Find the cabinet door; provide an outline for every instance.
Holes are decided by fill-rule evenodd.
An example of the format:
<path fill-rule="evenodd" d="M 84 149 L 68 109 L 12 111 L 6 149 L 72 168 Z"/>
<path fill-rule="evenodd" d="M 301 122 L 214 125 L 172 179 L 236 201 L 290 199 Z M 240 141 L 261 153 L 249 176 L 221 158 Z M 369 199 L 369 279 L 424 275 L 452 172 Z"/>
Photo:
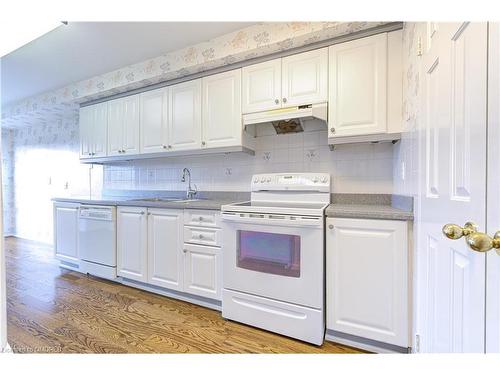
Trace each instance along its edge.
<path fill-rule="evenodd" d="M 281 58 L 253 65 L 242 68 L 242 106 L 243 113 L 250 113 L 279 108 L 281 108 Z"/>
<path fill-rule="evenodd" d="M 329 50 L 329 129 L 329 137 L 335 137 L 374 134 L 387 132 L 386 110 L 387 100 L 387 33 L 373 36 L 331 46 Z"/>
<path fill-rule="evenodd" d="M 123 102 L 124 115 L 123 122 L 123 142 L 122 146 L 123 154 L 129 155 L 132 154 L 138 154 L 140 149 L 140 118 L 139 114 L 140 104 L 140 95 L 133 95 L 121 99 Z"/>
<path fill-rule="evenodd" d="M 102 102 L 93 106 L 94 112 L 94 120 L 92 130 L 92 151 L 93 157 L 103 157 L 107 156 L 107 136 L 108 106 L 106 102 Z"/>
<path fill-rule="evenodd" d="M 202 84 L 203 88 L 203 116 L 202 139 L 207 148 L 241 145 L 242 139 L 241 87 L 241 69 L 236 70 L 214 75 L 203 78 Z"/>
<path fill-rule="evenodd" d="M 217 300 L 221 300 L 221 288 L 222 260 L 219 248 L 199 245 L 184 244 L 184 252 L 185 256 L 184 263 L 184 288 L 185 292 Z"/>
<path fill-rule="evenodd" d="M 169 104 L 168 108 L 169 116 L 168 126 L 169 142 L 172 150 L 196 149 L 201 147 L 201 79 L 198 79 L 171 86 L 169 88 Z"/>
<path fill-rule="evenodd" d="M 107 138 L 108 142 L 108 156 L 122 155 L 123 143 L 123 130 L 124 108 L 124 102 L 120 99 L 108 101 L 108 134 Z"/>
<path fill-rule="evenodd" d="M 290 56 L 282 59 L 282 97 L 283 107 L 302 105 L 324 102 L 328 101 L 328 47 Z"/>
<path fill-rule="evenodd" d="M 78 262 L 78 228 L 79 206 L 78 204 L 70 203 L 54 203 L 54 245 L 55 257 L 60 260 L 72 262 Z"/>
<path fill-rule="evenodd" d="M 148 283 L 175 290 L 182 291 L 183 285 L 182 274 L 183 276 L 183 258 L 182 254 L 183 234 L 183 210 L 171 210 L 149 209 L 148 214 Z"/>
<path fill-rule="evenodd" d="M 162 152 L 167 150 L 167 137 L 168 105 L 168 88 L 164 88 L 156 90 L 150 91 L 141 94 L 140 101 L 140 133 L 141 143 L 140 147 L 141 153 L 153 153 Z"/>
<path fill-rule="evenodd" d="M 140 281 L 147 282 L 147 229 L 146 208 L 136 207 L 118 207 L 117 214 L 117 274 L 125 278 Z"/>
<path fill-rule="evenodd" d="M 94 116 L 94 111 L 92 106 L 88 106 L 80 108 L 79 115 L 79 127 L 80 149 L 80 158 L 92 158 L 92 136 Z"/>
<path fill-rule="evenodd" d="M 403 221 L 327 218 L 327 263 L 326 267 L 327 281 L 327 328 L 333 330 L 404 347 L 409 347 L 408 274 L 408 232 L 407 223 Z"/>

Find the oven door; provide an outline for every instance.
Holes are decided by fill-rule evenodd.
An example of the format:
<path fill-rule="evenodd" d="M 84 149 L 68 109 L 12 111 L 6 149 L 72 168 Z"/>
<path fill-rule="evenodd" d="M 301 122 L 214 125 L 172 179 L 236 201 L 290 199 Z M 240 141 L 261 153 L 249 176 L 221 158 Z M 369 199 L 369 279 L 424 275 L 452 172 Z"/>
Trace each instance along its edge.
<path fill-rule="evenodd" d="M 223 286 L 227 289 L 256 295 L 315 308 L 322 308 L 324 304 L 324 237 L 323 233 L 324 221 L 323 217 L 223 212 L 222 217 L 223 239 Z"/>

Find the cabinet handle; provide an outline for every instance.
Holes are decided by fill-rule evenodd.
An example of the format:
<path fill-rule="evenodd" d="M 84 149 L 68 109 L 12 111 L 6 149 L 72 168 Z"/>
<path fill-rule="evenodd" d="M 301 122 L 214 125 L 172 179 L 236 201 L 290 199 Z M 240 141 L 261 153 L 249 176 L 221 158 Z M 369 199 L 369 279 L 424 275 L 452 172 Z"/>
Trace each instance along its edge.
<path fill-rule="evenodd" d="M 288 99 L 284 98 L 282 99 L 283 103 L 286 103 L 288 101 L 286 100 Z"/>
<path fill-rule="evenodd" d="M 333 127 L 329 129 L 331 130 L 330 131 L 332 134 L 335 133 L 335 128 Z"/>
<path fill-rule="evenodd" d="M 199 234 L 199 239 L 203 239 L 204 238 L 203 234 Z"/>
<path fill-rule="evenodd" d="M 275 104 L 279 104 L 279 99 L 275 99 Z"/>
<path fill-rule="evenodd" d="M 334 227 L 333 224 L 329 224 L 328 228 L 331 229 L 335 228 Z"/>

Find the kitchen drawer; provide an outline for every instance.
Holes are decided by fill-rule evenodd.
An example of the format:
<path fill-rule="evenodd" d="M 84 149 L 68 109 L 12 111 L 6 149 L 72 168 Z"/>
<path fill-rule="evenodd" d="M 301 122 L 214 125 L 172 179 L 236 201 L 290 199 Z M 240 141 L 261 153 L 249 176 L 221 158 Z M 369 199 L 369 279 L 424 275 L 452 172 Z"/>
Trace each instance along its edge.
<path fill-rule="evenodd" d="M 203 245 L 214 246 L 221 247 L 221 230 L 214 228 L 199 227 L 189 226 L 184 226 L 184 242 Z"/>
<path fill-rule="evenodd" d="M 215 227 L 220 227 L 220 211 L 202 210 L 184 210 L 184 225 L 194 226 Z"/>

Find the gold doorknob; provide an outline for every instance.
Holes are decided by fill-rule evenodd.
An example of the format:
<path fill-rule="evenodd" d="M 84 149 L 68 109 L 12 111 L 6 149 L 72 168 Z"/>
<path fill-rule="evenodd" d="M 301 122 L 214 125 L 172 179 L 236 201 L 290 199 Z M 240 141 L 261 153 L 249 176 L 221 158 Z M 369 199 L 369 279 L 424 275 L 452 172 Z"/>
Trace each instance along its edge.
<path fill-rule="evenodd" d="M 473 233 L 466 237 L 466 241 L 470 248 L 475 251 L 480 252 L 486 252 L 494 248 L 495 248 L 498 255 L 500 255 L 500 231 L 497 231 L 492 239 L 487 233 L 477 232 Z"/>
<path fill-rule="evenodd" d="M 468 222 L 462 227 L 456 224 L 447 224 L 443 226 L 442 231 L 447 238 L 455 240 L 459 239 L 464 236 L 468 236 L 478 231 L 478 226 L 472 222 Z"/>

